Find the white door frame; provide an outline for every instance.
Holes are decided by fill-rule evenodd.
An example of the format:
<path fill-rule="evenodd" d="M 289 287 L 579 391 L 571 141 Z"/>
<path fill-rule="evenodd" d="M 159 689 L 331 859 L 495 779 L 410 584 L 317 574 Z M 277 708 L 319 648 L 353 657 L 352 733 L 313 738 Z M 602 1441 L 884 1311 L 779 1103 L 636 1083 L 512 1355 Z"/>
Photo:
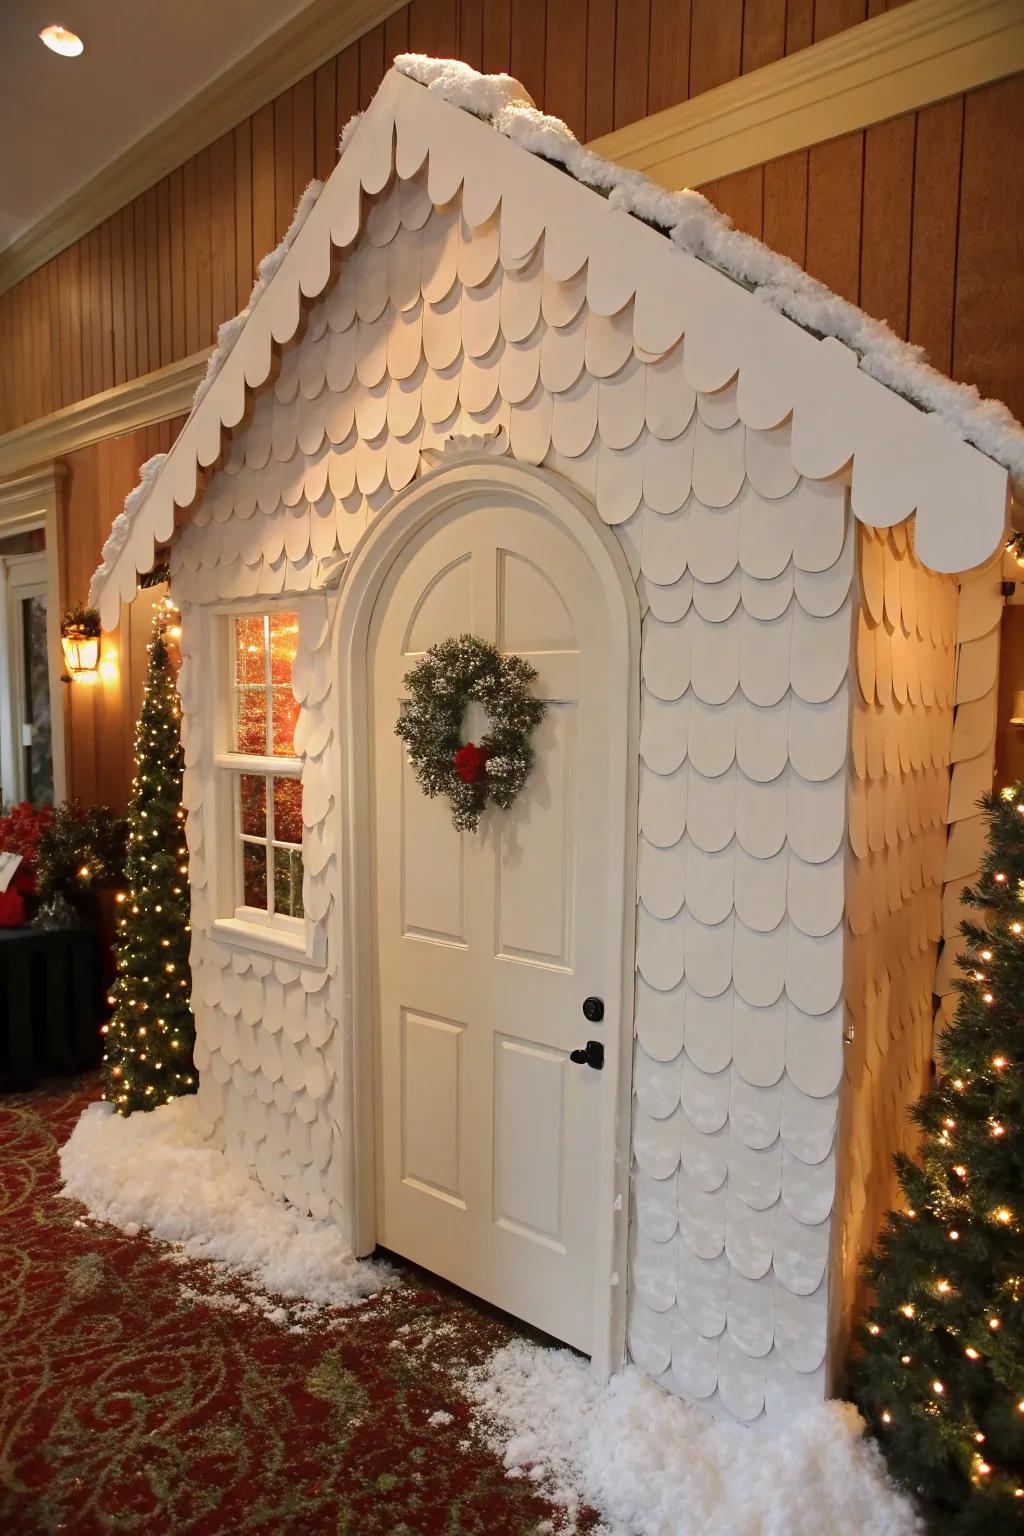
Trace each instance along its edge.
<path fill-rule="evenodd" d="M 47 582 L 47 642 L 49 673 L 54 804 L 62 802 L 66 796 L 65 701 L 61 680 L 63 661 L 60 641 L 61 593 L 58 523 L 61 481 L 64 473 L 63 462 L 55 461 L 39 469 L 0 483 L 0 538 L 38 528 L 44 529 Z M 0 643 L 0 674 L 6 668 L 7 626 L 4 622 Z M 11 706 L 5 696 L 0 706 L 5 726 L 11 719 Z"/>
<path fill-rule="evenodd" d="M 620 759 L 609 755 L 606 765 L 609 797 L 623 797 L 626 808 L 624 844 L 609 849 L 609 875 L 616 882 L 615 913 L 622 936 L 621 1020 L 617 1040 L 609 1042 L 608 1068 L 617 1075 L 613 1126 L 606 1127 L 601 1144 L 614 1149 L 608 1166 L 597 1171 L 599 1209 L 594 1242 L 594 1373 L 603 1380 L 624 1360 L 632 1081 L 639 714 L 640 615 L 636 591 L 622 549 L 585 498 L 550 472 L 485 455 L 441 466 L 404 490 L 360 539 L 344 573 L 337 626 L 335 688 L 341 764 L 344 1079 L 350 1086 L 346 1155 L 352 1242 L 358 1254 L 370 1253 L 376 1242 L 375 1164 L 378 1154 L 372 830 L 367 808 L 371 791 L 372 751 L 369 729 L 368 642 L 371 616 L 386 575 L 408 540 L 435 516 L 452 511 L 460 502 L 498 491 L 507 503 L 545 512 L 561 525 L 589 560 L 606 596 L 616 675 L 609 678 L 614 741 L 626 742 Z"/>

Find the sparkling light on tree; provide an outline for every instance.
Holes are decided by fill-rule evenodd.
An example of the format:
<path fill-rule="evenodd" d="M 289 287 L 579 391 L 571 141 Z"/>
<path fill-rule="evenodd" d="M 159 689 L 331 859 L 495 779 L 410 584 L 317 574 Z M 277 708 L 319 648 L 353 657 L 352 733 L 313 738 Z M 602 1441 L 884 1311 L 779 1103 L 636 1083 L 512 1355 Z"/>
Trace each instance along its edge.
<path fill-rule="evenodd" d="M 991 834 L 982 874 L 964 902 L 985 912 L 980 921 L 962 924 L 965 942 L 956 1016 L 939 1038 L 939 1079 L 911 1111 L 922 1132 L 920 1160 L 897 1158 L 897 1171 L 907 1208 L 891 1214 L 865 1269 L 876 1299 L 861 1328 L 859 1353 L 853 1369 L 855 1395 L 899 1480 L 919 1494 L 945 1534 L 1024 1532 L 1024 1039 L 1024 783 L 983 800 Z"/>
<path fill-rule="evenodd" d="M 135 770 L 128 813 L 127 891 L 118 893 L 120 912 L 115 942 L 117 972 L 110 998 L 115 1010 L 105 1030 L 104 1095 L 122 1115 L 153 1107 L 197 1088 L 192 1059 L 195 1038 L 191 1004 L 189 894 L 182 794 L 183 754 L 180 739 L 180 705 L 167 644 L 177 633 L 177 612 L 167 597 L 156 610 L 141 715 L 135 731 Z"/>

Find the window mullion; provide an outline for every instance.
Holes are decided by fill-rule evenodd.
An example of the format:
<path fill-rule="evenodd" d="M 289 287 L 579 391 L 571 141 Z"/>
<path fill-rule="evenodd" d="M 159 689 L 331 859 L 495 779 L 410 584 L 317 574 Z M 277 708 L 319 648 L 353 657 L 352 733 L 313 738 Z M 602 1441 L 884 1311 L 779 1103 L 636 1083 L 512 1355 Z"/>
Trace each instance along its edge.
<path fill-rule="evenodd" d="M 267 881 L 268 911 L 272 916 L 276 909 L 276 890 L 274 882 L 274 845 L 275 837 L 273 783 L 273 777 L 268 774 L 266 782 Z"/>
<path fill-rule="evenodd" d="M 268 756 L 274 756 L 273 718 L 272 667 L 270 645 L 270 616 L 266 613 L 263 617 L 264 631 L 264 675 L 266 751 Z"/>

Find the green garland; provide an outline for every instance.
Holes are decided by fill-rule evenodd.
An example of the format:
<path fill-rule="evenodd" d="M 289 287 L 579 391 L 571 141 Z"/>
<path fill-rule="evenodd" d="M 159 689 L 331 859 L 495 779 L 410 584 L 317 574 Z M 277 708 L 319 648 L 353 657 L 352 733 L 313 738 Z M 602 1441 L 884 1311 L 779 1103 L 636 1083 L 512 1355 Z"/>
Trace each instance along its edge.
<path fill-rule="evenodd" d="M 518 655 L 502 655 L 493 645 L 467 633 L 430 646 L 423 659 L 402 680 L 411 697 L 402 701 L 395 732 L 405 743 L 419 785 L 427 796 L 446 795 L 451 803 L 453 824 L 457 830 L 475 830 L 488 801 L 508 810 L 526 782 L 534 759 L 529 737 L 545 714 L 546 706 L 528 691 L 537 674 L 534 668 Z M 490 727 L 479 746 L 461 741 L 462 720 L 468 704 L 478 702 L 489 715 Z"/>

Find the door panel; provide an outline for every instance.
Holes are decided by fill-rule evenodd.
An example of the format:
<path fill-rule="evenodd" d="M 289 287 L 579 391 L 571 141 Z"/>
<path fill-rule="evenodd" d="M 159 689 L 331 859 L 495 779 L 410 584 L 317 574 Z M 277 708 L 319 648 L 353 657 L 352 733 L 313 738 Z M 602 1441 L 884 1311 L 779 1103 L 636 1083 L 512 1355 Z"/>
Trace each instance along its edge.
<path fill-rule="evenodd" d="M 618 824 L 624 844 L 626 805 L 608 805 L 606 764 L 626 743 L 612 739 L 609 678 L 622 677 L 621 658 L 611 658 L 605 592 L 586 557 L 562 527 L 542 511 L 479 501 L 436 517 L 406 544 L 386 577 L 374 609 L 368 655 L 371 690 L 375 939 L 379 1093 L 378 1240 L 385 1245 L 585 1351 L 592 1344 L 595 1205 L 599 1170 L 611 1167 L 615 1073 L 570 1063 L 569 1053 L 597 1034 L 610 1046 L 620 1028 L 621 932 L 609 932 L 609 854 Z M 535 690 L 549 708 L 534 737 L 535 765 L 525 789 L 509 812 L 488 810 L 475 834 L 454 831 L 447 801 L 422 795 L 394 731 L 404 675 L 430 643 L 467 631 L 527 657 L 539 673 Z M 581 1003 L 592 992 L 613 1000 L 602 1025 L 587 1025 Z M 479 739 L 487 723 L 473 712 L 463 725 L 464 739 Z"/>

